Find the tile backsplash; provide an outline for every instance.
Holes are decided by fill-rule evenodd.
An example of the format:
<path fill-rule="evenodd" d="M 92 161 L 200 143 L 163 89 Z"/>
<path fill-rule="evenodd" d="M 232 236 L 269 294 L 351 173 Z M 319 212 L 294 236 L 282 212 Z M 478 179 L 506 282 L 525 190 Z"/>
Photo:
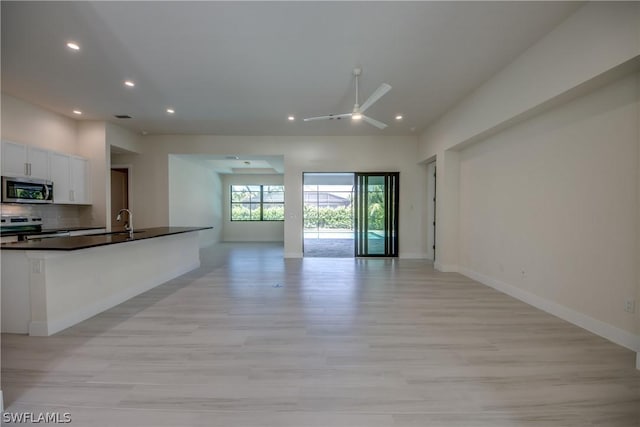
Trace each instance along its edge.
<path fill-rule="evenodd" d="M 16 204 L 2 203 L 0 206 L 1 215 L 41 217 L 43 221 L 43 228 L 75 227 L 76 226 L 88 226 L 93 225 L 91 219 L 91 206 L 69 205 L 56 205 Z"/>

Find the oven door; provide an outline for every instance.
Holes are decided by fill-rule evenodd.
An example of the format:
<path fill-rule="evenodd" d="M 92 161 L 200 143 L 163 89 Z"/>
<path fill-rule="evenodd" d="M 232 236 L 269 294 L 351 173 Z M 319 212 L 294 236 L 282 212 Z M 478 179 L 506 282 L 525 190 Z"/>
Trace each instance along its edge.
<path fill-rule="evenodd" d="M 46 203 L 53 203 L 53 182 L 40 179 L 17 178 L 9 177 L 2 177 L 2 203 L 35 203 L 39 204 Z"/>

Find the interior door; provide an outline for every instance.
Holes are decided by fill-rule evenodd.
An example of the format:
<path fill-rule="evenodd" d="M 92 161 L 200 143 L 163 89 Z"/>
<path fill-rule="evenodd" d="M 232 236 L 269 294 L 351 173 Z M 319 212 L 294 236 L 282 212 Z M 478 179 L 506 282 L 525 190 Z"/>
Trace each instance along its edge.
<path fill-rule="evenodd" d="M 398 257 L 398 216 L 399 194 L 399 172 L 382 172 L 380 173 L 356 173 L 355 196 L 355 256 L 360 257 Z"/>
<path fill-rule="evenodd" d="M 127 209 L 129 196 L 128 193 L 128 169 L 115 169 L 111 169 L 111 213 L 112 221 L 114 221 L 118 213 L 121 209 Z M 113 223 L 117 226 L 112 228 L 121 228 L 123 223 Z"/>

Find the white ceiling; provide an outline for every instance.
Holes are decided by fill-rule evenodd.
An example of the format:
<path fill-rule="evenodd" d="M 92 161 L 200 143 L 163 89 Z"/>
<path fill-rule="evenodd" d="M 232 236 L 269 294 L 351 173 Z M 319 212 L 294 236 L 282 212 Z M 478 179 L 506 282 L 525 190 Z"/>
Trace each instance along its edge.
<path fill-rule="evenodd" d="M 538 40 L 582 4 L 575 2 L 112 2 L 2 2 L 2 91 L 73 118 L 72 109 L 83 110 L 82 119 L 108 120 L 141 133 L 200 133 L 229 135 L 414 135 Z M 303 117 L 350 112 L 354 102 L 354 83 L 351 71 L 357 65 L 364 69 L 360 80 L 361 102 L 384 81 L 394 88 L 366 113 L 390 125 L 384 132 L 364 123 L 353 123 L 349 120 L 303 123 Z M 68 40 L 78 41 L 82 49 L 75 53 L 64 46 Z M 124 88 L 124 79 L 135 80 L 136 88 Z M 113 119 L 114 113 L 134 116 L 127 120 Z M 168 106 L 177 110 L 173 117 L 164 112 Z M 401 113 L 406 118 L 398 123 L 393 117 Z M 289 113 L 296 116 L 294 123 L 287 120 Z"/>

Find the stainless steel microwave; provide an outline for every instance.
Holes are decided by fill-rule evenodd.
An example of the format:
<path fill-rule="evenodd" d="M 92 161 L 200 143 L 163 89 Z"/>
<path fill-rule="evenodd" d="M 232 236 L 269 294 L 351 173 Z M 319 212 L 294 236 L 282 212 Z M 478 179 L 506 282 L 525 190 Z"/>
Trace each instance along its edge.
<path fill-rule="evenodd" d="M 53 203 L 53 182 L 48 180 L 16 177 L 2 177 L 2 203 L 35 203 L 40 204 L 49 203 Z"/>

